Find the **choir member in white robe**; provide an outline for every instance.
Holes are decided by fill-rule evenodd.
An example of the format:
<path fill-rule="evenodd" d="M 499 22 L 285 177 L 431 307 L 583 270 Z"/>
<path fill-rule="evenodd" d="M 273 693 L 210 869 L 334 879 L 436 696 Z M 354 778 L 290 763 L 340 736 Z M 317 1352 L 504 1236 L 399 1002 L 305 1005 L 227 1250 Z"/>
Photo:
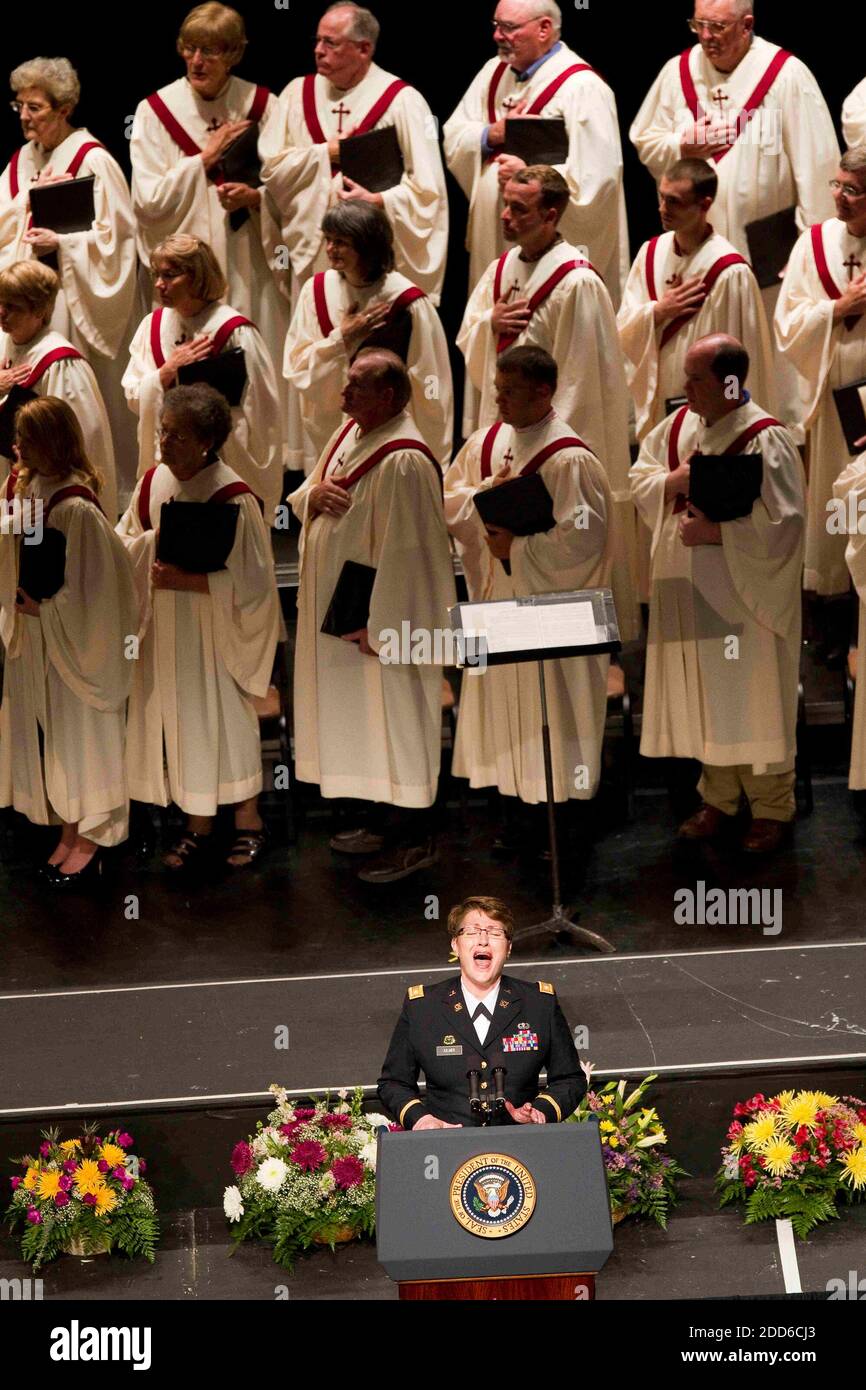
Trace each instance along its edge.
<path fill-rule="evenodd" d="M 267 838 L 257 805 L 262 783 L 260 732 L 254 701 L 268 693 L 279 630 L 279 606 L 269 537 L 257 501 L 246 484 L 218 456 L 232 425 L 226 400 L 209 386 L 198 384 L 174 388 L 162 408 L 161 463 L 140 480 L 129 508 L 117 526 L 133 561 L 140 596 L 139 651 L 129 703 L 127 747 L 130 794 L 133 800 L 164 806 L 172 801 L 188 816 L 187 828 L 162 861 L 174 873 L 202 858 L 219 804 L 234 805 L 236 840 L 226 861 L 231 868 L 247 868 L 262 854 Z M 157 559 L 157 538 L 163 505 L 173 501 L 237 506 L 237 532 L 224 569 L 200 575 Z"/>
<path fill-rule="evenodd" d="M 750 853 L 766 853 L 778 848 L 795 816 L 794 780 L 801 622 L 801 576 L 805 503 L 803 467 L 793 437 L 742 389 L 748 376 L 748 353 L 735 339 L 716 334 L 695 344 L 687 355 L 685 393 L 689 402 L 647 435 L 631 476 L 637 506 L 653 533 L 652 584 L 641 751 L 644 757 L 689 758 L 703 763 L 702 808 L 679 829 L 685 839 L 710 839 L 732 824 L 744 792 L 753 820 L 742 847 Z M 685 501 L 690 488 L 690 460 L 694 454 L 763 454 L 763 490 L 750 515 L 724 524 L 713 523 Z M 731 400 L 730 378 L 740 383 L 741 395 Z"/>
<path fill-rule="evenodd" d="M 846 560 L 859 600 L 859 628 L 858 651 L 866 651 L 866 452 L 852 459 L 836 480 L 833 487 L 833 494 L 839 505 L 847 539 Z M 866 791 L 866 692 L 862 675 L 856 681 L 849 783 L 851 790 Z M 860 443 L 866 447 L 866 438 Z"/>
<path fill-rule="evenodd" d="M 611 489 L 601 463 L 553 408 L 558 366 L 549 354 L 533 346 L 509 350 L 500 360 L 496 379 L 501 421 L 475 434 L 462 448 L 445 478 L 446 521 L 460 548 L 471 601 L 495 601 L 535 594 L 609 587 L 612 555 L 608 522 L 611 511 Z M 472 788 L 496 786 L 502 795 L 535 805 L 547 800 L 541 731 L 542 717 L 537 671 L 531 663 L 491 667 L 464 675 L 453 765 L 454 776 L 467 777 Z M 546 663 L 546 671 L 552 750 L 554 795 L 557 802 L 592 799 L 598 789 L 607 704 L 608 655 Z M 550 532 L 521 537 L 499 528 L 485 529 L 473 501 L 476 493 L 537 472 L 553 499 L 556 526 Z"/>
<path fill-rule="evenodd" d="M 804 229 L 833 213 L 828 184 L 836 168 L 839 152 L 834 123 L 814 76 L 800 59 L 755 34 L 751 0 L 697 0 L 691 25 L 699 41 L 665 64 L 632 124 L 630 135 L 640 157 L 657 182 L 675 159 L 698 157 L 715 163 L 721 184 L 712 214 L 715 230 L 748 258 L 747 224 L 794 206 L 799 226 Z M 776 363 L 781 419 L 797 429 L 798 442 L 802 442 L 802 413 L 795 375 L 783 357 L 777 355 Z M 774 285 L 762 290 L 768 321 L 772 318 L 779 291 Z"/>
<path fill-rule="evenodd" d="M 806 420 L 809 490 L 804 587 L 827 597 L 849 592 L 844 539 L 828 527 L 828 509 L 834 482 L 850 458 L 832 392 L 866 377 L 866 147 L 845 153 L 835 180 L 836 217 L 815 225 L 799 239 L 790 261 L 776 313 L 775 325 L 779 346 L 795 366 L 800 379 Z"/>
<path fill-rule="evenodd" d="M 562 14 L 556 0 L 500 0 L 495 12 L 494 29 L 497 56 L 484 65 L 444 128 L 446 162 L 470 203 L 466 245 L 470 255 L 470 293 L 491 261 L 502 253 L 501 198 L 507 180 L 526 164 L 519 156 L 504 153 L 508 118 L 536 116 L 564 120 L 569 147 L 568 160 L 558 168 L 568 183 L 569 199 L 560 230 L 570 244 L 587 247 L 588 256 L 603 278 L 617 307 L 629 265 L 629 242 L 623 184 L 623 159 L 616 100 L 613 91 L 595 70 L 561 40 Z"/>
<path fill-rule="evenodd" d="M 331 6 L 319 21 L 315 51 L 316 73 L 293 79 L 280 95 L 281 150 L 263 168 L 264 183 L 281 212 L 282 240 L 288 248 L 293 273 L 300 284 L 327 265 L 321 228 L 324 214 L 334 202 L 360 199 L 383 209 L 394 231 L 397 270 L 425 292 L 437 307 L 440 301 L 446 266 L 449 226 L 448 199 L 436 120 L 422 94 L 372 61 L 381 27 L 371 12 L 352 3 Z M 405 170 L 400 181 L 383 192 L 373 192 L 339 172 L 340 140 L 390 127 L 396 131 Z"/>
<path fill-rule="evenodd" d="M 111 431 L 107 413 L 93 370 L 79 350 L 49 326 L 59 283 L 56 274 L 37 260 L 26 260 L 0 271 L 0 410 L 11 388 L 16 385 L 39 395 L 50 395 L 68 402 L 75 414 L 84 436 L 85 452 L 102 479 L 100 503 L 112 525 L 117 518 L 117 489 Z M 4 477 L 9 472 L 10 460 L 0 456 L 0 468 Z"/>
<path fill-rule="evenodd" d="M 356 200 L 330 208 L 323 223 L 330 270 L 318 273 L 303 287 L 286 342 L 284 373 L 299 397 L 304 429 L 305 472 L 313 470 L 327 442 L 342 421 L 342 391 L 349 366 L 359 351 L 371 346 L 391 346 L 405 359 L 412 386 L 411 411 L 425 441 L 444 468 L 451 459 L 453 432 L 453 392 L 448 345 L 439 315 L 428 296 L 394 269 L 393 232 L 382 211 Z"/>
<path fill-rule="evenodd" d="M 440 763 L 442 666 L 448 658 L 449 609 L 456 601 L 453 568 L 443 510 L 441 474 L 409 411 L 411 389 L 406 367 L 394 353 L 378 350 L 360 355 L 349 371 L 343 405 L 349 420 L 329 442 L 314 473 L 289 500 L 302 525 L 295 677 L 296 777 L 318 785 L 324 798 L 347 798 L 401 809 L 381 834 L 365 839 L 362 831 L 336 836 L 331 847 L 346 854 L 384 848 L 383 858 L 361 872 L 365 882 L 384 883 L 403 878 L 437 861 L 430 817 L 421 813 L 435 804 Z M 339 639 L 320 631 L 345 565 L 349 561 L 375 569 L 367 625 Z"/>
<path fill-rule="evenodd" d="M 228 147 L 253 124 L 258 124 L 258 154 L 261 161 L 278 151 L 280 139 L 277 98 L 266 89 L 233 75 L 232 70 L 241 60 L 247 43 L 243 19 L 236 11 L 218 3 L 206 3 L 191 10 L 182 23 L 176 47 L 186 66 L 186 75 L 141 101 L 134 116 L 130 149 L 133 205 L 138 224 L 138 246 L 142 266 L 149 270 L 154 249 L 176 231 L 189 233 L 211 246 L 228 281 L 228 302 L 257 325 L 274 363 L 279 363 L 290 319 L 291 292 L 282 258 L 279 216 L 265 189 L 222 178 L 220 163 Z M 290 407 L 287 391 L 281 392 L 281 436 L 286 439 Z M 285 467 L 303 466 L 285 454 Z"/>
<path fill-rule="evenodd" d="M 154 253 L 153 268 L 160 307 L 146 316 L 136 332 L 123 382 L 129 406 L 139 419 L 138 478 L 160 461 L 159 440 L 160 421 L 165 393 L 177 382 L 179 368 L 237 349 L 243 352 L 247 379 L 239 405 L 232 407 L 232 430 L 221 451 L 222 463 L 234 470 L 264 504 L 264 515 L 270 525 L 282 497 L 283 475 L 279 396 L 275 369 L 261 335 L 245 316 L 222 301 L 227 285 L 210 247 L 184 232 L 167 239 Z"/>
<path fill-rule="evenodd" d="M 852 149 L 866 144 L 866 78 L 864 78 L 851 93 L 844 103 L 842 115 L 842 124 L 845 141 L 848 147 Z"/>
<path fill-rule="evenodd" d="M 46 397 L 23 404 L 16 419 L 18 472 L 10 475 L 4 487 L 6 517 L 0 537 L 0 630 L 6 653 L 0 728 L 0 805 L 12 806 L 37 825 L 62 825 L 61 837 L 41 876 L 49 886 L 66 889 L 89 882 L 99 870 L 98 848 L 116 846 L 127 837 L 129 804 L 124 761 L 125 708 L 134 662 L 129 659 L 129 642 L 137 627 L 137 604 L 132 570 L 123 547 L 98 503 L 99 479 L 85 453 L 80 427 L 70 407 L 63 401 Z M 40 602 L 18 586 L 26 538 L 17 539 L 23 525 L 61 532 L 65 539 L 65 565 L 61 587 Z"/>
<path fill-rule="evenodd" d="M 556 170 L 545 166 L 533 166 L 517 172 L 505 189 L 502 219 L 505 239 L 513 248 L 488 268 L 470 298 L 457 341 L 466 361 L 468 382 L 474 386 L 481 401 L 474 421 L 468 399 L 464 419 L 464 434 L 492 425 L 498 418 L 495 385 L 497 358 L 509 346 L 538 346 L 550 353 L 560 367 L 555 410 L 584 440 L 605 468 L 611 487 L 614 509 L 610 520 L 614 551 L 613 588 L 622 637 L 630 641 L 638 631 L 636 523 L 629 487 L 629 398 L 623 357 L 611 297 L 596 270 L 559 233 L 560 220 L 569 197 L 566 182 Z"/>
<path fill-rule="evenodd" d="M 121 377 L 131 335 L 137 280 L 135 225 L 127 179 L 116 160 L 86 128 L 73 128 L 69 121 L 81 95 L 77 74 L 66 58 L 37 58 L 16 68 L 10 78 L 26 143 L 15 152 L 0 178 L 0 270 L 31 256 L 43 257 L 58 273 L 60 284 L 51 325 L 86 356 L 94 370 L 109 415 L 116 459 L 131 457 L 134 435 L 123 400 Z M 89 230 L 60 233 L 31 223 L 30 189 L 76 178 L 93 178 L 94 220 Z M 131 491 L 133 477 L 121 481 Z"/>

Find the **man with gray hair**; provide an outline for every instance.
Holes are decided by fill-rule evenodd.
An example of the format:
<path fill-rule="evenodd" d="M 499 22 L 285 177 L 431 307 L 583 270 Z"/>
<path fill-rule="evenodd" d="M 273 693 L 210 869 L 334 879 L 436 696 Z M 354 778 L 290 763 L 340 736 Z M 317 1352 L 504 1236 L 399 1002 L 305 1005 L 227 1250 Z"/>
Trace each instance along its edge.
<path fill-rule="evenodd" d="M 479 72 L 444 128 L 446 161 L 470 203 L 467 244 L 470 254 L 470 294 L 488 267 L 505 249 L 500 220 L 503 190 L 513 174 L 528 164 L 553 163 L 568 182 L 569 204 L 562 219 L 561 233 L 568 243 L 585 247 L 617 307 L 629 266 L 629 247 L 623 185 L 623 160 L 615 96 L 603 79 L 561 39 L 561 8 L 552 0 L 498 0 L 493 20 L 493 37 L 498 53 Z M 526 160 L 508 150 L 515 137 L 510 119 L 538 117 L 565 122 L 562 137 L 569 153 L 560 161 L 535 157 Z"/>
<path fill-rule="evenodd" d="M 446 262 L 448 238 L 448 203 L 436 121 L 422 94 L 373 62 L 380 26 L 371 12 L 355 4 L 340 2 L 326 10 L 319 22 L 315 50 L 316 73 L 292 80 L 280 96 L 281 152 L 265 162 L 262 179 L 280 211 L 283 240 L 288 248 L 296 286 L 328 267 L 321 227 L 327 209 L 339 201 L 362 200 L 383 210 L 394 230 L 396 269 L 427 294 L 435 306 L 440 302 Z M 404 172 L 392 185 L 373 190 L 340 171 L 341 141 L 390 129 L 395 130 Z"/>
<path fill-rule="evenodd" d="M 796 56 L 756 35 L 753 0 L 695 0 L 694 16 L 687 24 L 698 42 L 665 64 L 631 126 L 630 137 L 641 159 L 657 181 L 679 158 L 700 158 L 713 162 L 719 177 L 719 190 L 713 209 L 713 229 L 728 240 L 740 254 L 751 259 L 746 227 L 751 223 L 793 207 L 801 229 L 830 216 L 832 207 L 827 184 L 835 172 L 839 149 L 832 118 L 813 74 Z M 781 415 L 787 424 L 802 428 L 802 409 L 792 368 L 776 355 Z M 778 284 L 763 288 L 765 310 L 770 320 L 779 294 Z"/>

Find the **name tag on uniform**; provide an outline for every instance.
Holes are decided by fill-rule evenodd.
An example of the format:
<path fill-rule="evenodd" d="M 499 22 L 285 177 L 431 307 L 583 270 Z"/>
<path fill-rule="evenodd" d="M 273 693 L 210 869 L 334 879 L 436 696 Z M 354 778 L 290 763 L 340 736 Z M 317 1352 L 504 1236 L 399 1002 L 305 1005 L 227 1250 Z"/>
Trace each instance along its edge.
<path fill-rule="evenodd" d="M 527 1029 L 521 1029 L 514 1035 L 502 1039 L 503 1052 L 523 1052 L 539 1049 L 539 1042 L 537 1034 Z"/>
<path fill-rule="evenodd" d="M 436 1056 L 463 1056 L 463 1045 L 449 1045 L 447 1046 L 436 1046 Z"/>

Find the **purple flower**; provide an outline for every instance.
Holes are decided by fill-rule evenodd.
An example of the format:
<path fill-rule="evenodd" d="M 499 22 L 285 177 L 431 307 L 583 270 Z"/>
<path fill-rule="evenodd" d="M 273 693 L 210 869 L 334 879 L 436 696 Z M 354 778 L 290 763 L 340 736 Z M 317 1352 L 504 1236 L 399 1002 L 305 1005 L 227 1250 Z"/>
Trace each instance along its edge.
<path fill-rule="evenodd" d="M 40 1213 L 36 1209 L 32 1207 L 28 1209 L 26 1219 L 33 1224 L 41 1224 L 43 1219 Z"/>
<path fill-rule="evenodd" d="M 131 1135 L 124 1131 L 118 1134 L 116 1140 L 118 1146 L 125 1149 L 131 1147 L 134 1141 Z"/>
<path fill-rule="evenodd" d="M 10 1179 L 10 1183 L 13 1189 L 13 1190 L 17 1189 L 21 1182 L 21 1178 L 18 1176 L 12 1176 Z"/>
<path fill-rule="evenodd" d="M 69 1203 L 70 1199 L 66 1192 L 61 1190 L 56 1193 L 54 1199 L 56 1207 L 66 1207 Z"/>
<path fill-rule="evenodd" d="M 639 1188 L 637 1183 L 633 1182 L 629 1187 L 627 1191 L 627 1200 L 633 1202 L 637 1200 L 639 1193 Z"/>
<path fill-rule="evenodd" d="M 651 1189 L 658 1190 L 662 1188 L 663 1184 L 663 1177 L 659 1173 L 649 1178 L 649 1185 Z"/>
<path fill-rule="evenodd" d="M 138 1165 L 140 1173 L 144 1173 L 147 1169 L 147 1164 L 144 1159 L 140 1159 Z"/>
<path fill-rule="evenodd" d="M 304 1121 L 311 1118 L 316 1114 L 315 1109 L 306 1107 L 295 1107 L 295 1118 L 300 1121 Z"/>
<path fill-rule="evenodd" d="M 98 1201 L 94 1193 L 88 1193 L 82 1199 L 84 1205 L 95 1206 Z"/>
<path fill-rule="evenodd" d="M 122 1178 L 122 1185 L 127 1192 L 134 1187 L 135 1183 L 134 1179 L 131 1176 L 127 1175 Z"/>
<path fill-rule="evenodd" d="M 291 1161 L 303 1170 L 312 1171 L 322 1166 L 327 1156 L 325 1148 L 316 1141 L 307 1141 L 299 1144 L 293 1149 L 290 1155 Z"/>
<path fill-rule="evenodd" d="M 68 1192 L 72 1189 L 74 1180 L 70 1175 L 66 1174 L 59 1179 L 59 1189 L 64 1192 Z"/>
<path fill-rule="evenodd" d="M 75 1172 L 77 1165 L 76 1160 L 68 1160 L 63 1163 L 62 1168 L 65 1173 L 70 1174 Z"/>
<path fill-rule="evenodd" d="M 109 1165 L 107 1161 L 103 1159 L 100 1159 L 97 1164 L 98 1170 L 104 1174 L 109 1172 Z"/>
<path fill-rule="evenodd" d="M 333 1113 L 329 1113 L 322 1116 L 320 1122 L 322 1127 L 330 1129 L 336 1129 L 351 1128 L 353 1122 L 351 1115 Z"/>
<path fill-rule="evenodd" d="M 39 1148 L 40 1155 L 44 1157 L 49 1157 L 51 1150 L 51 1145 L 48 1141 L 44 1141 Z"/>
<path fill-rule="evenodd" d="M 361 1184 L 364 1179 L 364 1165 L 360 1159 L 353 1155 L 337 1159 L 333 1162 L 331 1170 L 337 1187 L 346 1190 Z"/>
<path fill-rule="evenodd" d="M 230 1162 L 236 1177 L 243 1177 L 254 1165 L 253 1153 L 249 1144 L 242 1141 L 234 1146 Z"/>
<path fill-rule="evenodd" d="M 126 1173 L 125 1169 L 122 1165 L 118 1165 L 111 1170 L 111 1176 L 117 1180 L 122 1180 Z"/>

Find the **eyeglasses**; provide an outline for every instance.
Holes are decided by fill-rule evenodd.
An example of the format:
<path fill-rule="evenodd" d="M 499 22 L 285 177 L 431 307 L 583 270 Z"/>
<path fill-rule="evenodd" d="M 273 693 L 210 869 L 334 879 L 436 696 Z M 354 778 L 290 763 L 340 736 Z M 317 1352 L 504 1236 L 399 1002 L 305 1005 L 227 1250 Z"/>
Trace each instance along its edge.
<path fill-rule="evenodd" d="M 489 929 L 485 928 L 477 929 L 462 929 L 456 934 L 469 940 L 475 940 L 481 935 L 485 935 L 489 941 L 501 941 L 505 936 L 504 931 L 497 929 Z"/>
<path fill-rule="evenodd" d="M 19 115 L 24 111 L 32 115 L 37 115 L 53 109 L 52 105 L 47 103 L 39 104 L 32 102 L 20 102 L 14 99 L 10 104 L 10 109 Z"/>
<path fill-rule="evenodd" d="M 703 20 L 692 19 L 687 21 L 689 29 L 698 36 L 705 30 L 711 37 L 719 37 L 739 22 L 735 20 L 724 22 L 703 21 Z"/>
<path fill-rule="evenodd" d="M 494 33 L 498 30 L 507 36 L 511 36 L 523 28 L 526 27 L 540 17 L 536 16 L 535 18 L 520 23 L 508 22 L 492 21 L 492 25 Z"/>
<path fill-rule="evenodd" d="M 838 179 L 833 179 L 828 183 L 831 190 L 838 193 L 847 200 L 851 201 L 855 201 L 866 196 L 866 190 L 863 190 L 853 185 L 843 184 Z"/>
<path fill-rule="evenodd" d="M 181 46 L 181 56 L 185 59 L 192 59 L 198 52 L 204 61 L 210 61 L 221 57 L 225 52 L 225 48 L 217 48 L 197 46 L 189 44 L 185 44 Z"/>

